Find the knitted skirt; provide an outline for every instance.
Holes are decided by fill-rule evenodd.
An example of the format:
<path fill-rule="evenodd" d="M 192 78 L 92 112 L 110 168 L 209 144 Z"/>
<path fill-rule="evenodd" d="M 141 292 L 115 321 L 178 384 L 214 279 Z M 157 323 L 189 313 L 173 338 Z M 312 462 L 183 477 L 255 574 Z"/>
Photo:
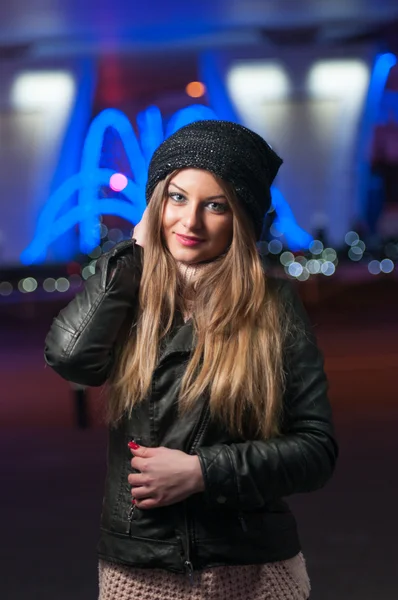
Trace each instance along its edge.
<path fill-rule="evenodd" d="M 99 560 L 99 600 L 308 600 L 310 591 L 310 584 L 303 555 L 300 553 L 292 559 L 262 565 L 228 566 L 215 567 L 195 572 L 193 584 L 187 576 L 158 569 L 137 569 Z"/>

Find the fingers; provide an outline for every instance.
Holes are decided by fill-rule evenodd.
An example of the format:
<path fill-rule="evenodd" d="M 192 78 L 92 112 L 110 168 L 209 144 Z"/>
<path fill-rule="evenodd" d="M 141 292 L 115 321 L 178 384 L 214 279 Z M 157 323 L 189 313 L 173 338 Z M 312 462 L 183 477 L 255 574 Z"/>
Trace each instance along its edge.
<path fill-rule="evenodd" d="M 134 473 L 129 475 L 128 476 L 128 482 L 131 486 L 136 487 L 140 487 L 148 485 L 151 482 L 141 473 Z"/>
<path fill-rule="evenodd" d="M 139 473 L 131 473 L 128 477 L 128 483 L 132 486 L 131 493 L 134 504 L 138 509 L 149 509 L 157 507 L 161 505 L 160 500 L 150 495 L 155 492 L 151 486 L 153 482 L 146 472 L 148 469 L 148 459 L 155 455 L 158 449 L 148 448 L 139 445 L 132 441 L 128 445 L 133 456 L 131 463 L 132 468 Z"/>
<path fill-rule="evenodd" d="M 131 461 L 131 465 L 133 469 L 140 471 L 141 473 L 145 473 L 147 469 L 147 462 L 145 459 L 135 456 Z"/>
<path fill-rule="evenodd" d="M 136 503 L 138 507 L 137 501 L 141 501 L 145 499 L 151 498 L 151 495 L 148 489 L 144 487 L 136 487 L 131 489 L 131 493 L 132 497 L 136 502 Z"/>
<path fill-rule="evenodd" d="M 136 508 L 146 510 L 144 509 L 149 509 L 154 508 L 159 506 L 159 500 L 154 497 L 150 496 L 151 492 L 145 485 L 140 487 L 132 487 L 131 492 L 132 497 L 132 501 Z"/>
<path fill-rule="evenodd" d="M 155 507 L 159 507 L 159 504 L 157 500 L 153 498 L 144 498 L 146 499 L 138 500 L 138 498 L 135 502 L 135 506 L 139 509 L 144 509 L 142 510 L 157 508 Z"/>

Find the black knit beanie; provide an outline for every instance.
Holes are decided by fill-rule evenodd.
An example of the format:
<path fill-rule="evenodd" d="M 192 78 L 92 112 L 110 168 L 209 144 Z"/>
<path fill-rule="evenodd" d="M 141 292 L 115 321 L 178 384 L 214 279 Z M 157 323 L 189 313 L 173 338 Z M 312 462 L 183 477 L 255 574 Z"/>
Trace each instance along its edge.
<path fill-rule="evenodd" d="M 215 120 L 203 120 L 191 123 L 181 128 L 165 140 L 156 150 L 150 163 L 146 191 L 146 199 L 148 203 L 157 184 L 175 170 L 183 168 L 195 168 L 207 170 L 233 185 L 238 198 L 254 225 L 257 241 L 261 236 L 264 218 L 271 204 L 270 187 L 283 161 L 259 135 L 243 126 L 232 122 Z"/>

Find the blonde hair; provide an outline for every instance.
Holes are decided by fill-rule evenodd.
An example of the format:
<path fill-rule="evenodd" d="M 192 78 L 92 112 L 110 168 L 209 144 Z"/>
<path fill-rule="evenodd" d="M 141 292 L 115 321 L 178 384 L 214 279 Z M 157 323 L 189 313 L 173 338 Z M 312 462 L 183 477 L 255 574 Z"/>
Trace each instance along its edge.
<path fill-rule="evenodd" d="M 274 291 L 268 284 L 256 246 L 253 228 L 237 199 L 231 186 L 222 180 L 217 180 L 224 191 L 233 212 L 233 239 L 226 253 L 208 265 L 204 277 L 195 282 L 195 299 L 192 319 L 196 343 L 182 379 L 179 396 L 179 410 L 183 413 L 190 410 L 201 394 L 208 394 L 211 417 L 219 418 L 230 431 L 241 436 L 251 435 L 265 439 L 278 434 L 285 379 L 283 364 L 283 347 L 288 325 Z M 162 214 L 169 183 L 175 172 L 158 184 L 149 203 L 148 218 L 148 232 L 144 253 L 142 278 L 140 284 L 138 313 L 125 342 L 119 349 L 111 384 L 111 391 L 108 416 L 110 422 L 115 424 L 126 412 L 131 413 L 133 406 L 145 398 L 150 388 L 152 376 L 158 359 L 160 342 L 171 329 L 176 308 L 184 308 L 179 276 L 175 261 L 165 244 L 162 233 Z"/>

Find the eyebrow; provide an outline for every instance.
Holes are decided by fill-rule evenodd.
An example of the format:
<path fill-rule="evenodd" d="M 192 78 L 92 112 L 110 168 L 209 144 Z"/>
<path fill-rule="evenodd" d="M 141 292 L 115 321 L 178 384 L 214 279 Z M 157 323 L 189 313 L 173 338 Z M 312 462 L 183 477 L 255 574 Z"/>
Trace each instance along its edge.
<path fill-rule="evenodd" d="M 226 200 L 226 196 L 224 194 L 220 194 L 220 195 L 211 196 L 206 198 L 206 200 L 214 200 L 218 199 L 223 198 Z M 188 195 L 188 192 L 173 182 L 169 182 L 171 183 L 168 185 L 172 185 L 177 188 L 184 193 Z"/>

